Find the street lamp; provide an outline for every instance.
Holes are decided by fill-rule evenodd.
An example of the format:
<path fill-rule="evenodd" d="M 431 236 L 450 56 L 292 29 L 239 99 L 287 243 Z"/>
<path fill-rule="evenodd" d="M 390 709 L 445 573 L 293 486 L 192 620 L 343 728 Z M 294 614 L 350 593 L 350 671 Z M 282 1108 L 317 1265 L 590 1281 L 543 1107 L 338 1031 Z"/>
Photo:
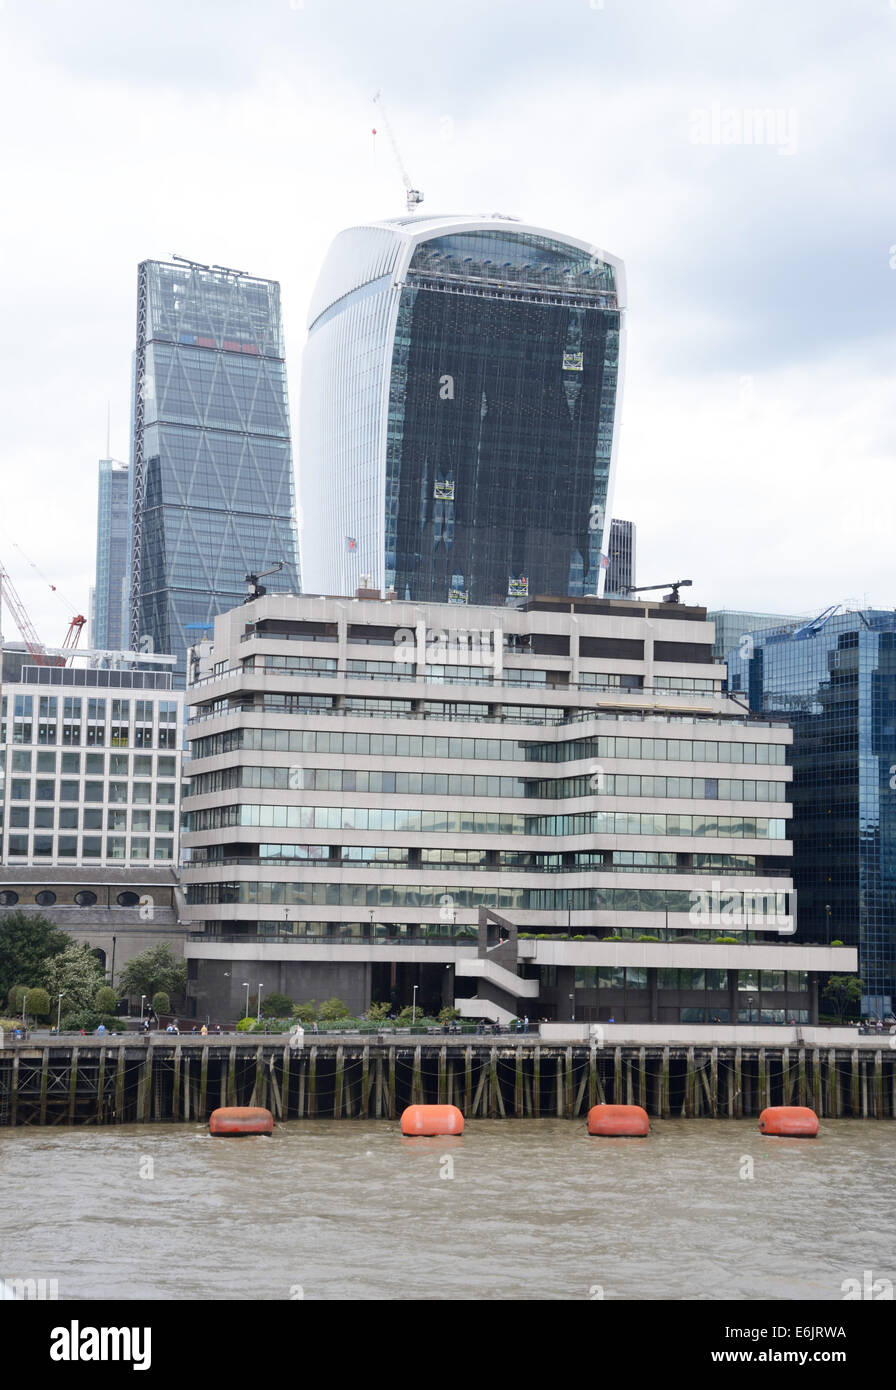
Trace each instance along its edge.
<path fill-rule="evenodd" d="M 571 1001 L 571 1021 L 575 1021 L 575 996 L 574 991 L 568 995 Z"/>
<path fill-rule="evenodd" d="M 412 1011 L 412 1029 L 415 1025 L 416 1013 L 416 994 L 418 989 L 418 985 L 414 985 L 413 988 Z"/>
<path fill-rule="evenodd" d="M 64 991 L 59 993 L 58 997 L 57 1020 L 57 1035 L 59 1035 L 61 1026 L 61 1000 L 64 996 L 66 992 Z"/>
<path fill-rule="evenodd" d="M 826 944 L 830 947 L 831 939 L 831 920 L 832 908 L 831 904 L 825 904 L 827 935 Z"/>
<path fill-rule="evenodd" d="M 141 997 L 141 1027 L 143 1023 L 144 1013 L 144 1006 L 145 1000 L 147 996 L 144 993 Z"/>
<path fill-rule="evenodd" d="M 257 1022 L 260 1022 L 261 1018 L 261 992 L 264 987 L 263 983 L 258 983 L 258 999 Z"/>
<path fill-rule="evenodd" d="M 246 1002 L 244 1018 L 249 1016 L 249 982 L 242 982 L 243 987 L 245 987 L 246 991 Z"/>

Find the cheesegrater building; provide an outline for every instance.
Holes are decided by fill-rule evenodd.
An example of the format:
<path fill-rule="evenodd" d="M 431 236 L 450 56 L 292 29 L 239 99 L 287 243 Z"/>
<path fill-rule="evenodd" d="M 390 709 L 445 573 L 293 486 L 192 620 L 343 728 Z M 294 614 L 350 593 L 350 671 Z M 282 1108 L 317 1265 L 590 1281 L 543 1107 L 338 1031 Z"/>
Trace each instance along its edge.
<path fill-rule="evenodd" d="M 617 434 L 625 293 L 623 264 L 589 244 L 503 216 L 403 217 L 345 230 L 336 238 L 324 264 L 311 305 L 302 387 L 301 494 L 305 522 L 302 547 L 306 591 L 351 593 L 365 574 L 373 586 L 416 601 L 499 604 L 540 592 L 577 596 L 599 593 L 605 569 Z"/>
<path fill-rule="evenodd" d="M 175 654 L 177 684 L 183 684 L 186 650 L 217 615 L 244 599 L 246 573 L 266 571 L 282 560 L 285 567 L 266 582 L 271 590 L 298 592 L 299 580 L 294 488 L 279 284 L 235 271 L 188 262 L 174 264 L 146 261 L 139 266 L 132 456 L 130 639 L 133 649 Z"/>

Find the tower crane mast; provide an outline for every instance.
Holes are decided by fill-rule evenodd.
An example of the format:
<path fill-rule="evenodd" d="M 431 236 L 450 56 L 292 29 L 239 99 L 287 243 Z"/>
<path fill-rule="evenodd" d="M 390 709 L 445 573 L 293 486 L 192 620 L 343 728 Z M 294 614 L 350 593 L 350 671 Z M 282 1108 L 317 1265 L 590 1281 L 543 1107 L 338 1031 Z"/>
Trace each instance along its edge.
<path fill-rule="evenodd" d="M 7 600 L 17 626 L 36 665 L 43 665 L 47 663 L 46 652 L 14 587 L 7 571 L 0 560 L 0 597 L 5 592 Z"/>
<path fill-rule="evenodd" d="M 423 200 L 423 193 L 412 187 L 411 181 L 404 165 L 402 157 L 392 130 L 380 92 L 378 90 L 372 100 L 379 108 L 383 126 L 397 163 L 405 190 L 407 211 L 410 215 Z"/>

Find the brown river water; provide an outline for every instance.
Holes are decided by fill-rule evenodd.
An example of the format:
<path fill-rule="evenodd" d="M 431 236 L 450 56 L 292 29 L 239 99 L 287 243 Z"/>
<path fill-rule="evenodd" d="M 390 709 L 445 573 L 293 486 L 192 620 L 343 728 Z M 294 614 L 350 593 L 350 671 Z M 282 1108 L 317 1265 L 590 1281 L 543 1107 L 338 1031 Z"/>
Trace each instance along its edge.
<path fill-rule="evenodd" d="M 842 1299 L 846 1279 L 896 1279 L 896 1122 L 824 1121 L 817 1140 L 770 1139 L 759 1135 L 755 1121 L 678 1120 L 653 1121 L 649 1140 L 589 1139 L 583 1122 L 558 1120 L 470 1121 L 461 1138 L 402 1139 L 396 1122 L 307 1120 L 277 1125 L 272 1138 L 211 1139 L 205 1126 L 184 1124 L 60 1130 L 0 1129 L 0 1278 L 56 1279 L 59 1299 L 494 1299 Z"/>

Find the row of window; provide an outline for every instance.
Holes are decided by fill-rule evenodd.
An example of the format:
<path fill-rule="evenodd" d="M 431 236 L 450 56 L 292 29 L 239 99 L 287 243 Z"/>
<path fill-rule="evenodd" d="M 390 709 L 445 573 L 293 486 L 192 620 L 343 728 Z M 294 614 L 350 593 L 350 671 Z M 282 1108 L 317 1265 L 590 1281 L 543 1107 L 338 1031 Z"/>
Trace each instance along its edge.
<path fill-rule="evenodd" d="M 534 889 L 523 887 L 478 887 L 295 881 L 234 881 L 189 884 L 187 891 L 190 904 L 243 903 L 317 906 L 366 906 L 427 907 L 439 910 L 442 921 L 451 921 L 455 909 L 505 905 L 525 909 L 563 913 L 569 910 L 582 911 L 691 913 L 701 896 L 696 890 L 663 888 L 641 889 L 634 888 Z M 753 916 L 757 897 L 770 906 L 766 916 L 786 915 L 787 893 L 756 894 L 733 892 L 725 894 L 726 911 L 745 919 Z M 722 927 L 728 922 L 722 913 Z"/>
<path fill-rule="evenodd" d="M 647 989 L 648 983 L 646 967 L 588 966 L 575 966 L 575 987 L 621 990 Z M 686 968 L 661 968 L 656 971 L 658 990 L 692 990 L 720 992 L 729 990 L 729 972 L 725 970 Z M 807 972 L 742 970 L 732 973 L 737 976 L 737 990 L 745 992 L 801 993 L 807 991 Z"/>
<path fill-rule="evenodd" d="M 176 782 L 143 783 L 87 781 L 44 779 L 29 780 L 12 777 L 10 785 L 10 801 L 15 802 L 67 802 L 132 803 L 145 804 L 153 802 L 164 805 L 175 805 Z"/>
<path fill-rule="evenodd" d="M 351 829 L 361 831 L 395 831 L 553 836 L 595 835 L 711 836 L 784 840 L 787 821 L 781 819 L 626 812 L 597 812 L 563 816 L 532 816 L 483 810 L 427 810 L 353 807 L 273 806 L 246 803 L 189 812 L 189 829 L 194 831 L 213 830 L 238 826 L 272 826 L 301 829 Z"/>
<path fill-rule="evenodd" d="M 29 848 L 29 835 L 9 833 L 6 850 L 10 857 L 65 858 L 124 860 L 150 860 L 150 837 L 131 836 L 129 853 L 126 837 L 106 837 L 105 855 L 101 837 L 82 836 L 80 849 L 77 835 L 33 835 Z M 155 838 L 152 857 L 156 860 L 169 861 L 173 860 L 173 840 Z"/>
<path fill-rule="evenodd" d="M 238 766 L 195 775 L 190 782 L 190 796 L 199 796 L 236 787 L 301 791 L 305 790 L 410 795 L 433 795 L 512 799 L 562 799 L 578 797 L 617 796 L 762 802 L 785 802 L 786 783 L 721 779 L 646 777 L 606 774 L 599 768 L 591 776 L 530 782 L 517 778 L 454 773 L 362 771 L 351 769 L 293 767 Z"/>
<path fill-rule="evenodd" d="M 107 770 L 114 777 L 153 777 L 153 756 L 141 754 L 119 754 L 64 752 L 15 748 L 11 750 L 10 772 L 17 773 L 55 774 L 58 770 L 65 776 L 79 776 L 83 770 L 89 776 L 103 776 Z M 172 777 L 176 775 L 176 758 L 158 755 L 156 759 L 156 775 L 160 777 Z M 0 767 L 4 766 L 4 752 L 0 749 Z"/>
<path fill-rule="evenodd" d="M 492 666 L 463 664 L 459 662 L 435 663 L 429 660 L 418 670 L 416 662 L 348 659 L 345 666 L 345 674 L 397 680 L 423 680 L 429 683 L 444 681 L 455 685 L 473 681 L 488 681 L 497 685 L 513 683 L 536 687 L 548 685 L 575 685 L 569 671 L 552 671 L 502 666 L 501 676 L 496 676 Z M 260 671 L 283 674 L 339 673 L 337 659 L 297 655 L 263 654 L 244 659 L 241 668 L 245 672 Z M 644 686 L 644 675 L 579 671 L 578 686 L 591 688 L 641 690 Z M 712 692 L 720 688 L 721 682 L 706 678 L 658 676 L 653 678 L 653 688 L 666 690 Z"/>
<path fill-rule="evenodd" d="M 97 894 L 91 890 L 80 890 L 74 894 L 73 901 L 78 907 L 93 907 L 98 901 Z M 57 893 L 52 890 L 40 890 L 34 896 L 34 901 L 38 906 L 48 907 L 57 903 Z M 140 895 L 130 890 L 125 890 L 117 895 L 116 901 L 119 906 L 134 907 L 140 903 Z M 11 889 L 0 890 L 0 907 L 11 907 L 19 904 L 20 898 L 19 893 Z"/>
<path fill-rule="evenodd" d="M 787 765 L 787 745 L 780 743 L 760 743 L 717 740 L 649 738 L 616 736 L 599 736 L 594 738 L 566 741 L 555 744 L 534 744 L 529 746 L 527 755 L 531 761 L 556 762 L 574 761 L 595 758 L 627 758 L 694 762 L 717 762 L 772 765 Z"/>
<path fill-rule="evenodd" d="M 14 720 L 26 719 L 31 720 L 34 716 L 36 699 L 38 720 L 56 721 L 61 714 L 64 722 L 80 722 L 84 716 L 91 722 L 106 722 L 107 706 L 112 724 L 130 724 L 132 708 L 134 723 L 154 723 L 154 709 L 158 707 L 158 720 L 160 724 L 177 723 L 177 701 L 114 699 L 110 701 L 102 697 L 94 697 L 15 694 L 13 698 Z M 3 699 L 2 716 L 7 717 L 7 698 Z"/>
<path fill-rule="evenodd" d="M 103 829 L 103 810 L 99 808 L 23 806 L 16 805 L 9 808 L 7 824 L 10 829 L 53 829 L 68 830 L 81 828 L 87 830 Z M 110 808 L 105 813 L 105 828 L 111 830 L 127 830 L 128 810 Z M 132 831 L 149 831 L 152 827 L 150 810 L 134 808 L 130 813 Z M 174 833 L 174 811 L 157 811 L 154 818 L 154 830 L 163 833 Z"/>

